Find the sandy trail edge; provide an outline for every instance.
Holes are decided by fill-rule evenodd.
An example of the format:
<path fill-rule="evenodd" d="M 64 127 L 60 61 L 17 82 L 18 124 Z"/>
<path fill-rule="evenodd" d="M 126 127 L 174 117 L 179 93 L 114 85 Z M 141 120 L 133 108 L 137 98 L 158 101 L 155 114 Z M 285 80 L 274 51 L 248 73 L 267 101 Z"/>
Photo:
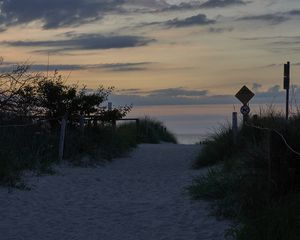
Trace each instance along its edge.
<path fill-rule="evenodd" d="M 157 145 L 143 144 L 131 153 L 130 157 L 118 159 L 104 167 L 92 168 L 82 168 L 60 167 L 58 176 L 34 177 L 29 179 L 30 185 L 34 188 L 30 191 L 24 191 L 14 190 L 9 194 L 5 188 L 0 188 L 0 240 L 7 240 L 86 240 L 192 240 L 196 239 L 205 240 L 216 240 L 223 239 L 223 233 L 229 223 L 219 221 L 208 215 L 207 202 L 193 202 L 183 190 L 199 172 L 190 169 L 190 164 L 199 151 L 199 146 L 191 145 L 184 145 L 162 144 Z"/>

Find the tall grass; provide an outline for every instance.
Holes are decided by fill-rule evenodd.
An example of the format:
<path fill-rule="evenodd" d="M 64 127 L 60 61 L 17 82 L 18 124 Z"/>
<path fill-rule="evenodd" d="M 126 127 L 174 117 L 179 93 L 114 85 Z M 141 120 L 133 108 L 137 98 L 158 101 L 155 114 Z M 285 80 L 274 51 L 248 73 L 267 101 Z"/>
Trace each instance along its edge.
<path fill-rule="evenodd" d="M 203 142 L 204 146 L 193 165 L 195 169 L 196 168 L 199 168 L 216 164 L 217 163 L 226 160 L 235 151 L 235 147 L 233 143 L 232 134 L 232 133 L 231 129 L 225 127 L 221 127 L 215 134 L 213 134 L 210 136 Z"/>
<path fill-rule="evenodd" d="M 37 126 L 28 126 L 24 127 L 18 127 L 0 128 L 0 184 L 9 185 L 13 185 L 20 180 L 21 174 L 24 169 L 33 170 L 38 173 L 51 172 L 51 164 L 56 160 L 55 156 L 57 148 L 55 141 L 56 137 L 55 134 L 49 134 L 47 133 Z"/>
<path fill-rule="evenodd" d="M 129 129 L 119 128 L 115 129 L 110 126 L 99 126 L 95 127 L 86 127 L 83 133 L 78 129 L 74 128 L 68 129 L 67 132 L 65 144 L 65 156 L 68 160 L 77 165 L 88 164 L 96 164 L 100 162 L 110 161 L 112 159 L 120 156 L 125 153 L 129 151 L 137 145 L 136 134 L 135 129 Z"/>
<path fill-rule="evenodd" d="M 271 187 L 273 183 L 269 179 L 268 145 L 264 133 L 253 128 L 249 127 L 244 127 L 240 129 L 238 145 L 232 148 L 232 137 L 229 129 L 223 131 L 217 134 L 211 139 L 207 143 L 204 147 L 203 151 L 197 160 L 196 167 L 211 165 L 218 163 L 218 166 L 212 166 L 207 174 L 196 179 L 193 184 L 188 190 L 194 199 L 206 199 L 212 201 L 212 210 L 216 215 L 231 218 L 234 224 L 228 231 L 228 235 L 239 240 L 274 240 L 292 240 L 297 239 L 300 235 L 300 220 L 299 193 L 297 189 L 281 195 L 275 195 Z M 283 134 L 288 141 L 296 150 L 300 150 L 299 136 L 300 132 L 299 123 L 300 116 L 295 116 L 286 123 L 283 117 L 279 114 L 273 112 L 266 115 L 256 116 L 251 118 L 249 124 L 267 128 L 275 129 Z"/>
<path fill-rule="evenodd" d="M 157 143 L 164 142 L 177 143 L 176 136 L 167 129 L 163 123 L 157 120 L 149 118 L 150 117 L 146 117 L 144 118 L 139 120 L 139 122 L 137 126 L 136 123 L 129 123 L 123 124 L 118 128 L 121 129 L 133 129 L 138 132 L 137 133 L 137 139 L 138 143 Z"/>
<path fill-rule="evenodd" d="M 86 166 L 101 164 L 127 153 L 139 143 L 147 142 L 148 143 L 158 143 L 162 141 L 172 142 L 176 142 L 175 138 L 164 126 L 161 122 L 148 119 L 141 119 L 138 126 L 134 123 L 124 124 L 114 128 L 109 124 L 104 124 L 96 126 L 86 126 L 83 132 L 75 126 L 68 125 L 66 130 L 64 156 L 64 159 L 75 165 Z M 38 174 L 49 173 L 53 173 L 52 167 L 58 160 L 59 129 L 47 130 L 38 124 L 31 126 L 32 122 L 16 121 L 14 122 L 7 122 L 1 123 L 0 130 L 0 185 L 16 186 L 21 181 L 24 170 L 29 170 L 34 171 Z M 21 124 L 29 124 L 29 125 L 20 127 L 3 127 L 10 124 Z"/>

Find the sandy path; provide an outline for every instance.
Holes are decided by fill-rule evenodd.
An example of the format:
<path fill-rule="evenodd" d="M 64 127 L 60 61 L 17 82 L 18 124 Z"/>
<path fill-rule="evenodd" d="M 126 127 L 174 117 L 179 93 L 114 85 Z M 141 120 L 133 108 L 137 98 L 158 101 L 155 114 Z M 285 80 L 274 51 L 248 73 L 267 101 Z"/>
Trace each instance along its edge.
<path fill-rule="evenodd" d="M 0 188 L 0 240 L 9 240 L 108 240 L 192 240 L 196 239 L 207 240 L 223 239 L 223 233 L 227 223 L 218 221 L 208 215 L 207 204 L 203 202 L 192 202 L 183 191 L 184 187 L 188 186 L 193 177 L 200 173 L 189 169 L 190 163 L 197 153 L 200 147 L 192 146 L 167 144 L 153 145 L 140 145 L 128 158 L 117 159 L 105 167 L 91 168 L 81 168 L 61 167 L 59 175 L 51 176 L 30 178 L 31 191 L 24 191 L 14 190 L 10 194 L 5 188 Z"/>

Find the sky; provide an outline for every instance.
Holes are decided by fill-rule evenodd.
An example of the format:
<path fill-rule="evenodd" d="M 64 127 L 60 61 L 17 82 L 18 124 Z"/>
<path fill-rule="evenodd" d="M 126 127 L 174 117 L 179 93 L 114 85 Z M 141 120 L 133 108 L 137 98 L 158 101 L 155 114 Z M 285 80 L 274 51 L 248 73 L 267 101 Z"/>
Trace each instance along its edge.
<path fill-rule="evenodd" d="M 1 54 L 4 59 L 0 71 L 6 71 L 16 64 L 25 62 L 32 65 L 32 71 L 46 71 L 49 62 L 49 73 L 56 69 L 72 84 L 86 85 L 90 89 L 94 89 L 101 85 L 115 87 L 115 92 L 112 98 L 114 102 L 122 104 L 145 105 L 165 105 L 222 104 L 235 102 L 233 95 L 245 84 L 256 93 L 254 102 L 281 102 L 285 99 L 282 87 L 283 71 L 283 64 L 290 60 L 292 71 L 292 96 L 295 100 L 300 94 L 300 28 L 300 0 L 140 0 L 0 0 L 0 38 Z"/>

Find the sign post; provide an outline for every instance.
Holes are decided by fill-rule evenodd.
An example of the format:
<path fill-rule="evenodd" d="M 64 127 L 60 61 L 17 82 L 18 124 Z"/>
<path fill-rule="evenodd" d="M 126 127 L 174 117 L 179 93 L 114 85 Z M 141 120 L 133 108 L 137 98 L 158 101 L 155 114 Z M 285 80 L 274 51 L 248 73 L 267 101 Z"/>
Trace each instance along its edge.
<path fill-rule="evenodd" d="M 250 108 L 248 104 L 249 102 L 255 95 L 250 89 L 245 86 L 243 86 L 238 92 L 235 96 L 235 97 L 243 103 L 243 105 L 240 110 L 243 116 L 243 122 L 245 123 L 247 120 L 250 112 Z"/>
<path fill-rule="evenodd" d="M 290 62 L 287 62 L 287 64 L 284 64 L 284 88 L 286 91 L 286 121 L 288 121 L 289 115 L 289 96 L 290 80 Z"/>
<path fill-rule="evenodd" d="M 233 140 L 233 144 L 236 145 L 237 143 L 238 127 L 237 112 L 233 112 L 232 115 L 232 128 Z"/>

